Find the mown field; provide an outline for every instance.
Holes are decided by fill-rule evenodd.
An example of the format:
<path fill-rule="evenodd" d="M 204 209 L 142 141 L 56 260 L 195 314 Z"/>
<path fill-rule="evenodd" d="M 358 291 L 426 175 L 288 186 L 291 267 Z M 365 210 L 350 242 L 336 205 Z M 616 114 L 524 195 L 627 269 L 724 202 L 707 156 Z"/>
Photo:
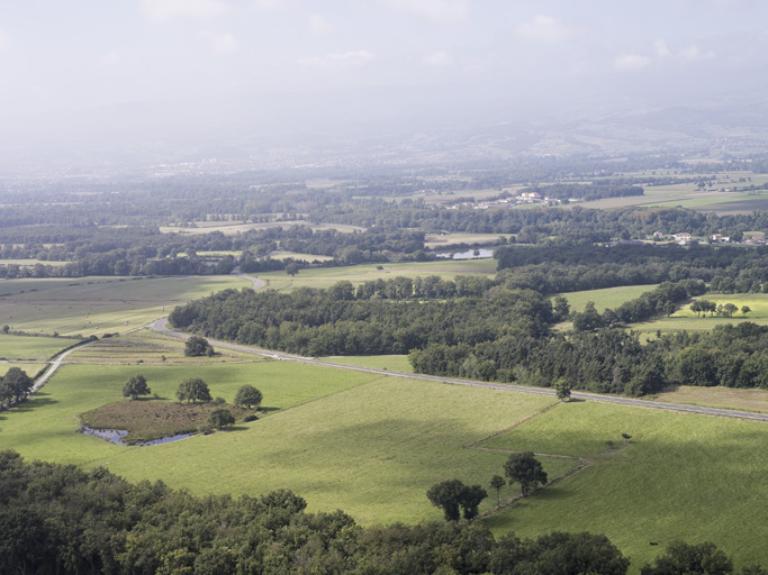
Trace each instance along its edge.
<path fill-rule="evenodd" d="M 252 230 L 260 230 L 281 227 L 286 228 L 296 226 L 306 226 L 316 230 L 333 229 L 343 233 L 350 233 L 363 230 L 360 227 L 342 224 L 314 224 L 305 220 L 292 220 L 288 221 L 279 221 L 263 223 L 251 223 L 231 221 L 232 222 L 196 222 L 194 226 L 160 226 L 159 230 L 163 233 L 173 233 L 183 235 L 197 235 L 215 232 L 220 232 L 226 235 L 233 235 L 246 232 Z"/>
<path fill-rule="evenodd" d="M 456 245 L 462 245 L 466 244 L 473 245 L 491 245 L 499 243 L 499 237 L 509 238 L 512 234 L 474 233 L 448 233 L 444 234 L 427 234 L 425 244 L 427 248 L 434 249 L 446 248 Z"/>
<path fill-rule="evenodd" d="M 43 361 L 48 359 L 62 349 L 76 343 L 78 340 L 70 338 L 58 337 L 60 338 L 49 337 L 29 336 L 0 334 L 0 359 L 8 360 L 39 361 Z"/>
<path fill-rule="evenodd" d="M 768 455 L 762 447 L 768 428 L 765 424 L 686 414 L 674 414 L 650 410 L 583 402 L 563 405 L 483 444 L 498 449 L 529 449 L 544 453 L 558 453 L 587 458 L 592 462 L 588 468 L 530 500 L 494 517 L 490 522 L 497 531 L 513 530 L 523 535 L 538 534 L 546 525 L 567 531 L 589 530 L 605 533 L 636 561 L 651 558 L 664 545 L 681 538 L 692 542 L 713 541 L 735 555 L 738 561 L 766 561 L 768 554 L 762 542 L 765 537 L 763 518 L 767 510 L 768 487 L 762 479 L 768 467 Z M 623 431 L 632 434 L 631 443 L 624 448 L 620 435 Z M 609 439 L 619 446 L 611 450 L 605 445 Z"/>
<path fill-rule="evenodd" d="M 365 367 L 411 373 L 413 372 L 413 368 L 410 363 L 407 355 L 379 355 L 377 356 L 331 356 L 320 358 L 323 360 L 345 365 Z"/>
<path fill-rule="evenodd" d="M 393 278 L 399 276 L 404 276 L 413 278 L 434 275 L 447 279 L 451 279 L 458 275 L 475 275 L 496 276 L 496 262 L 491 258 L 481 260 L 451 260 L 428 262 L 389 264 L 368 264 L 322 268 L 315 268 L 303 270 L 293 277 L 284 272 L 273 272 L 258 274 L 258 278 L 267 281 L 269 288 L 285 291 L 300 287 L 328 288 L 339 281 L 346 280 L 356 284 L 371 280 Z"/>
<path fill-rule="evenodd" d="M 718 304 L 733 303 L 740 308 L 745 304 L 753 310 L 745 315 L 738 311 L 732 318 L 720 317 L 697 317 L 688 305 L 682 306 L 672 317 L 658 319 L 653 321 L 633 324 L 631 328 L 644 333 L 652 334 L 658 331 L 665 333 L 684 330 L 693 331 L 709 331 L 718 325 L 732 324 L 744 321 L 750 321 L 762 325 L 768 325 L 768 294 L 751 293 L 747 294 L 731 294 L 707 293 L 699 298 L 714 302 Z"/>
<path fill-rule="evenodd" d="M 572 311 L 581 312 L 589 301 L 593 302 L 597 310 L 601 312 L 608 308 L 615 309 L 627 301 L 638 298 L 642 294 L 653 290 L 657 284 L 643 284 L 639 285 L 621 286 L 609 288 L 571 292 L 559 294 L 567 299 Z"/>
<path fill-rule="evenodd" d="M 66 335 L 101 335 L 106 332 L 124 332 L 141 326 L 169 312 L 171 307 L 229 287 L 239 288 L 249 286 L 249 280 L 234 276 L 187 276 L 183 277 L 137 277 L 133 278 L 111 277 L 93 277 L 73 279 L 38 279 L 0 280 L 0 325 L 7 324 L 17 330 Z"/>

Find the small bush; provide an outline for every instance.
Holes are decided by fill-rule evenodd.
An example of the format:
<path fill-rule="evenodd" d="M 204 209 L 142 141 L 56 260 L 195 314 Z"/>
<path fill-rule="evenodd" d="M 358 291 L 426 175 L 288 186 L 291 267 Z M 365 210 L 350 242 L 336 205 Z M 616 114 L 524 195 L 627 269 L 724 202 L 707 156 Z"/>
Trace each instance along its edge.
<path fill-rule="evenodd" d="M 244 422 L 250 422 L 258 420 L 258 416 L 257 416 L 254 414 L 248 414 L 250 415 L 246 415 L 243 419 Z"/>

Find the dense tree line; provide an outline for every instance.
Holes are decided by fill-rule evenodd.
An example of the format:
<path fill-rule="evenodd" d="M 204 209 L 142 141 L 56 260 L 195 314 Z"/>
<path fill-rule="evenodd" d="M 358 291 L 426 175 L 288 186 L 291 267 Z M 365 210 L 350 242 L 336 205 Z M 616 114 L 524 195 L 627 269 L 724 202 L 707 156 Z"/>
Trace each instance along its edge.
<path fill-rule="evenodd" d="M 457 283 L 431 280 L 407 282 L 415 295 L 417 285 L 422 298 L 389 300 L 376 297 L 376 291 L 365 289 L 365 284 L 356 290 L 350 282 L 342 282 L 327 290 L 304 288 L 285 294 L 270 290 L 262 292 L 228 290 L 174 309 L 170 316 L 171 325 L 204 335 L 314 356 L 406 353 L 433 343 L 472 345 L 512 334 L 536 338 L 546 334 L 553 319 L 551 303 L 538 293 L 527 290 L 510 290 L 497 285 L 478 296 L 450 297 L 437 289 L 441 286 L 450 286 L 454 296 Z"/>

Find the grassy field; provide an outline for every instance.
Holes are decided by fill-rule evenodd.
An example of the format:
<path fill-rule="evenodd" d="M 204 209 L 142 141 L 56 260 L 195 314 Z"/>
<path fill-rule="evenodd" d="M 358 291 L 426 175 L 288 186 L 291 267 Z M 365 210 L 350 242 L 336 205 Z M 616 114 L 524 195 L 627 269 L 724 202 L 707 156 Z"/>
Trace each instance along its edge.
<path fill-rule="evenodd" d="M 746 389 L 722 387 L 680 386 L 676 389 L 658 394 L 657 398 L 661 401 L 665 401 L 721 408 L 760 412 L 768 412 L 768 390 L 760 389 Z"/>
<path fill-rule="evenodd" d="M 58 332 L 63 335 L 100 335 L 106 332 L 124 332 L 141 326 L 169 311 L 171 307 L 228 287 L 236 288 L 250 286 L 248 280 L 235 276 L 187 276 L 183 277 L 133 278 L 109 277 L 93 277 L 73 279 L 0 280 L 0 325 L 7 324 L 18 330 L 48 333 Z"/>
<path fill-rule="evenodd" d="M 333 260 L 333 257 L 327 256 L 280 250 L 270 253 L 270 258 L 278 260 L 284 260 L 292 257 L 295 260 L 300 260 L 310 262 L 324 262 Z"/>
<path fill-rule="evenodd" d="M 78 340 L 67 338 L 59 338 L 0 334 L 0 359 L 12 361 L 16 361 L 20 360 L 31 361 L 37 360 L 42 362 L 48 359 L 62 349 L 71 345 Z"/>
<path fill-rule="evenodd" d="M 4 259 L 0 258 L 0 266 L 9 265 L 16 265 L 20 267 L 32 267 L 39 264 L 55 267 L 61 267 L 71 262 L 65 261 L 61 261 L 41 260 L 32 258 L 16 259 Z"/>
<path fill-rule="evenodd" d="M 652 321 L 633 324 L 632 329 L 644 333 L 652 334 L 658 331 L 665 333 L 684 330 L 693 331 L 709 331 L 718 325 L 732 324 L 744 321 L 750 321 L 762 325 L 768 325 L 768 294 L 751 293 L 747 294 L 731 294 L 707 293 L 700 298 L 720 304 L 733 303 L 740 308 L 744 305 L 748 305 L 753 310 L 745 315 L 738 311 L 732 318 L 718 317 L 697 317 L 695 313 L 690 310 L 689 305 L 685 305 L 669 318 L 662 318 Z"/>
<path fill-rule="evenodd" d="M 477 275 L 494 276 L 496 263 L 492 258 L 481 260 L 454 260 L 376 265 L 370 264 L 307 269 L 292 277 L 283 272 L 273 272 L 258 274 L 259 278 L 267 281 L 270 288 L 285 291 L 298 287 L 328 288 L 339 281 L 346 280 L 356 284 L 371 280 L 393 278 L 398 276 L 417 277 L 436 275 L 446 279 L 451 279 L 458 275 Z"/>
<path fill-rule="evenodd" d="M 548 527 L 571 531 L 589 530 L 606 534 L 637 562 L 646 560 L 656 554 L 660 547 L 680 538 L 695 542 L 710 540 L 734 554 L 738 562 L 767 560 L 768 554 L 762 543 L 765 533 L 762 529 L 768 486 L 762 479 L 768 467 L 768 455 L 762 447 L 767 427 L 759 423 L 582 402 L 562 405 L 510 431 L 483 443 L 486 447 L 515 450 L 528 449 L 542 453 L 557 453 L 586 458 L 592 463 L 589 467 L 530 500 L 515 506 L 493 518 L 490 523 L 498 531 L 514 530 L 520 535 L 533 535 Z M 624 448 L 620 435 L 624 431 L 633 436 L 630 444 Z M 614 449 L 607 449 L 606 441 L 616 441 Z"/>
<path fill-rule="evenodd" d="M 436 249 L 465 244 L 487 245 L 491 245 L 499 243 L 499 237 L 509 238 L 512 234 L 474 233 L 448 233 L 446 234 L 427 234 L 425 244 L 427 248 Z"/>
<path fill-rule="evenodd" d="M 184 345 L 182 341 L 162 336 L 148 329 L 142 329 L 121 337 L 105 338 L 76 350 L 67 359 L 68 363 L 120 365 L 199 365 L 203 364 L 260 361 L 258 358 L 228 350 L 217 350 L 217 354 L 214 358 L 200 357 L 188 357 L 184 355 Z"/>
<path fill-rule="evenodd" d="M 342 224 L 314 224 L 305 220 L 290 220 L 288 221 L 279 221 L 263 223 L 225 222 L 198 222 L 193 226 L 188 227 L 180 226 L 162 226 L 159 228 L 162 233 L 174 233 L 182 235 L 197 235 L 215 232 L 220 232 L 226 235 L 233 235 L 253 230 L 260 230 L 281 227 L 286 228 L 300 225 L 309 227 L 315 230 L 322 230 L 333 229 L 343 233 L 351 233 L 357 231 L 363 231 L 360 227 Z"/>
<path fill-rule="evenodd" d="M 644 293 L 651 291 L 656 287 L 656 284 L 638 285 L 622 286 L 610 288 L 570 292 L 559 294 L 567 299 L 570 305 L 572 311 L 582 311 L 587 303 L 591 301 L 595 304 L 596 309 L 601 312 L 608 308 L 614 309 L 629 300 L 635 299 Z"/>
<path fill-rule="evenodd" d="M 605 533 L 638 563 L 647 560 L 673 539 L 714 540 L 740 561 L 768 559 L 761 529 L 768 486 L 760 480 L 768 470 L 768 455 L 762 447 L 766 424 L 587 402 L 560 404 L 547 397 L 412 381 L 283 362 L 266 361 L 256 364 L 121 367 L 76 365 L 67 367 L 25 408 L 0 415 L 0 448 L 14 448 L 27 457 L 91 466 L 103 465 L 131 480 L 159 479 L 197 493 L 260 493 L 285 486 L 308 498 L 310 510 L 344 509 L 365 524 L 440 518 L 423 495 L 433 482 L 453 477 L 486 485 L 511 451 L 534 450 L 552 478 L 565 477 L 527 501 L 515 503 L 487 519 L 495 530 L 532 535 L 556 529 Z M 231 400 L 239 384 L 252 383 L 264 392 L 266 408 L 279 408 L 258 421 L 239 425 L 240 429 L 153 447 L 123 447 L 77 433 L 79 413 L 119 400 L 123 381 L 141 370 L 156 393 L 169 398 L 180 380 L 193 374 L 207 379 L 213 394 Z M 507 486 L 502 495 L 508 503 L 518 490 Z M 480 509 L 488 515 L 495 503 L 491 496 Z M 620 433 L 629 432 L 633 440 L 625 446 Z"/>
<path fill-rule="evenodd" d="M 409 373 L 413 373 L 413 368 L 410 363 L 407 355 L 378 355 L 376 356 L 332 356 L 321 358 L 325 360 L 340 364 L 390 370 Z"/>

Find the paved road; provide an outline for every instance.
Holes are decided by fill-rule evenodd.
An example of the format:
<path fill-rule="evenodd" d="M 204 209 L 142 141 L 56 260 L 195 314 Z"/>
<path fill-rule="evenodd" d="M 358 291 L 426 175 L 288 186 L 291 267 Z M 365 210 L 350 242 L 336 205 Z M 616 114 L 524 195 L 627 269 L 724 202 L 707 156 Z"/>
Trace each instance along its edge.
<path fill-rule="evenodd" d="M 31 393 L 35 393 L 44 386 L 61 366 L 66 357 L 72 353 L 84 347 L 93 343 L 93 341 L 88 341 L 59 353 L 52 358 L 44 372 L 39 375 L 34 381 Z"/>
<path fill-rule="evenodd" d="M 515 392 L 552 397 L 556 396 L 555 390 L 547 388 L 540 388 L 515 384 L 499 384 L 456 378 L 399 372 L 381 369 L 353 366 L 261 348 L 208 338 L 215 347 L 277 360 L 290 361 L 349 370 L 386 376 L 437 382 L 446 384 Z M 768 414 L 720 408 L 704 407 L 693 405 L 658 401 L 621 396 L 575 391 L 571 395 L 572 399 L 585 400 L 653 409 L 768 422 Z M 189 337 L 188 333 L 175 330 L 167 326 L 167 318 L 162 318 L 150 324 L 150 328 L 167 336 L 183 340 Z"/>

